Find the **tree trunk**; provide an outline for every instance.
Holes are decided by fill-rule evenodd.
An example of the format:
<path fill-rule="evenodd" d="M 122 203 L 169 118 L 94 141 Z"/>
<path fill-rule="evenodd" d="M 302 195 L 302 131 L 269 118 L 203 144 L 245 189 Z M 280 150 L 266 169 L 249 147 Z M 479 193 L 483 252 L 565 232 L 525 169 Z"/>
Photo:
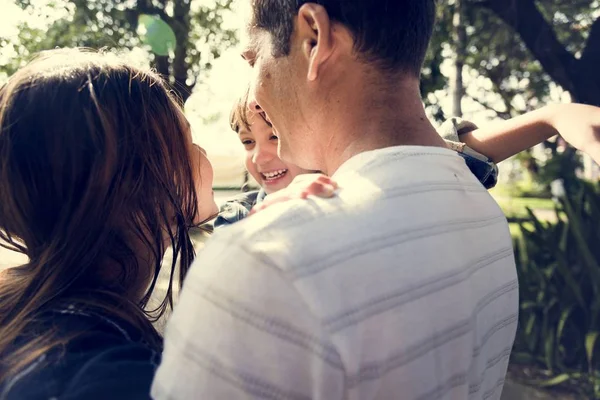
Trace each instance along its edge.
<path fill-rule="evenodd" d="M 595 71 L 600 61 L 600 21 L 596 20 L 591 29 L 582 57 L 578 59 L 560 42 L 550 23 L 546 20 L 536 5 L 534 0 L 488 0 L 482 4 L 491 10 L 508 25 L 516 31 L 534 56 L 541 64 L 547 74 L 557 83 L 570 93 L 574 101 L 593 105 L 600 106 L 600 75 Z"/>
<path fill-rule="evenodd" d="M 188 99 L 196 82 L 194 77 L 192 84 L 188 84 L 188 72 L 189 66 L 186 60 L 189 43 L 189 37 L 191 26 L 190 12 L 191 4 L 191 0 L 173 0 L 173 16 L 168 15 L 166 11 L 166 0 L 161 0 L 158 6 L 154 5 L 151 0 L 139 0 L 137 4 L 135 21 L 140 14 L 145 14 L 158 15 L 173 29 L 176 39 L 176 46 L 172 56 L 163 56 L 155 55 L 153 66 L 170 84 L 183 103 Z"/>
<path fill-rule="evenodd" d="M 165 80 L 168 80 L 170 75 L 169 68 L 170 64 L 168 56 L 163 56 L 155 55 L 153 65 L 157 72 L 162 75 Z"/>
<path fill-rule="evenodd" d="M 467 38 L 464 20 L 463 21 L 464 11 L 464 7 L 463 0 L 455 0 L 455 7 L 453 19 L 453 37 L 455 57 L 455 70 L 451 82 L 451 86 L 453 101 L 453 116 L 462 117 L 462 102 L 465 92 L 462 74 L 463 74 L 467 48 Z"/>
<path fill-rule="evenodd" d="M 196 82 L 197 77 L 189 78 L 192 82 L 188 84 L 188 72 L 189 66 L 186 60 L 187 54 L 187 50 L 189 46 L 189 39 L 191 23 L 190 14 L 191 0 L 175 0 L 174 5 L 173 21 L 171 26 L 174 31 L 177 42 L 172 63 L 172 77 L 171 82 L 174 88 L 179 95 L 183 103 L 188 99 Z"/>

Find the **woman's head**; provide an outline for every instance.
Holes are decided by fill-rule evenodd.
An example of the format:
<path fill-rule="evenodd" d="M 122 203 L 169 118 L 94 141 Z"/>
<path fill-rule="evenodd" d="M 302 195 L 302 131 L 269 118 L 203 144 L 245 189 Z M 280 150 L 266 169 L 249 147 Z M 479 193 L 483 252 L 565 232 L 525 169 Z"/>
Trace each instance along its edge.
<path fill-rule="evenodd" d="M 7 271 L 0 281 L 0 352 L 4 349 L 7 325 L 26 318 L 55 300 L 78 298 L 94 304 L 94 291 L 110 293 L 144 307 L 156 282 L 165 246 L 173 245 L 173 266 L 179 261 L 183 277 L 194 255 L 187 228 L 217 212 L 212 195 L 212 171 L 203 152 L 192 144 L 191 133 L 180 106 L 158 75 L 126 65 L 112 56 L 74 50 L 55 50 L 43 53 L 34 61 L 14 74 L 0 90 L 0 238 L 29 257 L 30 263 Z M 171 283 L 166 297 L 171 299 Z M 167 305 L 163 301 L 159 314 Z"/>
<path fill-rule="evenodd" d="M 278 191 L 288 186 L 297 175 L 310 172 L 293 164 L 287 163 L 280 159 L 278 155 L 278 138 L 274 131 L 272 126 L 266 119 L 263 113 L 251 111 L 249 107 L 248 91 L 235 104 L 230 115 L 230 127 L 237 133 L 240 140 L 245 149 L 245 165 L 247 170 L 268 194 Z"/>

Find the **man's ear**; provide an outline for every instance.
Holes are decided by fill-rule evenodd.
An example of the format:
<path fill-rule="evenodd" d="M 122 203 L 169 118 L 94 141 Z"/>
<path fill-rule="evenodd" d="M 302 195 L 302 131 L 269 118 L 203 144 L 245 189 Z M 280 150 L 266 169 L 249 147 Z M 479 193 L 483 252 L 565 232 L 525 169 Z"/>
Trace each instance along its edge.
<path fill-rule="evenodd" d="M 333 25 L 326 10 L 323 6 L 313 3 L 306 3 L 299 8 L 297 19 L 297 33 L 298 37 L 301 42 L 302 54 L 308 60 L 308 72 L 307 79 L 312 81 L 316 79 L 320 71 L 321 67 L 332 54 L 334 48 Z"/>

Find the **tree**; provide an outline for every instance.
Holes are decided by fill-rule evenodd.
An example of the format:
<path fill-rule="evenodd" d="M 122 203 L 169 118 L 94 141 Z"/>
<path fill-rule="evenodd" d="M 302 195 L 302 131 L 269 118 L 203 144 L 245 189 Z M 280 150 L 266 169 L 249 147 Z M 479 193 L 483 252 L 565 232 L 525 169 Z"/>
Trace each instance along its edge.
<path fill-rule="evenodd" d="M 433 115 L 443 120 L 445 116 L 431 94 L 443 89 L 448 93 L 448 81 L 441 72 L 444 61 L 450 58 L 463 61 L 472 82 L 478 80 L 476 85 L 465 84 L 467 97 L 501 117 L 506 118 L 537 108 L 550 100 L 550 95 L 558 86 L 569 92 L 573 100 L 589 104 L 600 105 L 600 75 L 595 72 L 594 67 L 600 59 L 600 2 L 596 0 L 457 0 L 446 2 L 438 2 L 438 20 L 425 66 L 423 93 Z M 457 23 L 455 16 L 461 17 L 461 22 Z M 461 42 L 463 47 L 457 47 Z"/>
<path fill-rule="evenodd" d="M 60 13 L 64 16 L 52 22 L 47 29 L 32 27 L 26 22 L 19 27 L 19 34 L 16 40 L 9 38 L 0 38 L 0 51 L 14 54 L 9 63 L 0 67 L 9 74 L 24 63 L 32 54 L 42 50 L 58 47 L 82 47 L 119 49 L 132 49 L 143 46 L 138 30 L 140 17 L 145 15 L 156 16 L 169 25 L 176 39 L 171 52 L 167 55 L 149 54 L 150 60 L 154 68 L 166 77 L 184 101 L 188 98 L 199 78 L 202 71 L 210 69 L 212 61 L 219 56 L 222 50 L 236 42 L 235 31 L 222 28 L 223 14 L 231 9 L 233 0 L 215 0 L 211 6 L 192 0 L 58 0 L 49 3 L 48 7 L 53 9 L 52 14 Z M 38 3 L 31 0 L 16 0 L 17 4 L 32 15 L 36 13 L 35 7 Z"/>
<path fill-rule="evenodd" d="M 474 66 L 486 66 L 480 70 L 492 81 L 495 90 L 502 98 L 507 115 L 525 112 L 544 104 L 547 100 L 553 85 L 558 85 L 570 94 L 573 101 L 600 106 L 600 77 L 595 70 L 600 58 L 600 3 L 596 0 L 469 0 L 471 11 L 470 23 L 477 28 L 471 42 Z M 582 164 L 576 150 L 567 145 L 562 153 L 557 152 L 557 143 L 546 142 L 545 147 L 552 155 L 539 169 L 533 157 L 529 157 L 529 171 L 537 173 L 538 181 L 548 183 L 555 179 L 562 179 L 569 194 L 576 191 L 578 183 L 576 171 Z M 521 105 L 520 110 L 515 101 L 519 97 Z"/>
<path fill-rule="evenodd" d="M 452 81 L 453 115 L 459 117 L 463 117 L 462 102 L 464 94 L 464 90 L 463 73 L 467 49 L 467 39 L 466 28 L 464 22 L 464 0 L 455 0 L 452 25 L 453 25 L 453 31 L 454 65 L 455 71 Z"/>
<path fill-rule="evenodd" d="M 535 2 L 534 0 L 487 0 L 481 3 L 475 2 L 474 6 L 480 6 L 490 10 L 517 33 L 528 49 L 541 65 L 546 73 L 557 83 L 570 93 L 575 101 L 600 106 L 600 76 L 597 72 L 597 66 L 600 62 L 600 19 L 598 15 L 599 3 L 594 0 L 548 0 Z"/>

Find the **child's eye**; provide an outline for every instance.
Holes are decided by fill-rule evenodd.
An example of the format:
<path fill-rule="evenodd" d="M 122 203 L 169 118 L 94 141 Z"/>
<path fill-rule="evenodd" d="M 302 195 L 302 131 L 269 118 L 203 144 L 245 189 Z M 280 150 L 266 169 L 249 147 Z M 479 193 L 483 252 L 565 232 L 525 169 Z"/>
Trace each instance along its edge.
<path fill-rule="evenodd" d="M 270 138 L 270 140 L 278 140 L 278 137 L 276 135 L 272 135 Z"/>
<path fill-rule="evenodd" d="M 250 150 L 253 149 L 255 141 L 250 139 L 241 140 L 244 147 L 246 150 Z"/>

